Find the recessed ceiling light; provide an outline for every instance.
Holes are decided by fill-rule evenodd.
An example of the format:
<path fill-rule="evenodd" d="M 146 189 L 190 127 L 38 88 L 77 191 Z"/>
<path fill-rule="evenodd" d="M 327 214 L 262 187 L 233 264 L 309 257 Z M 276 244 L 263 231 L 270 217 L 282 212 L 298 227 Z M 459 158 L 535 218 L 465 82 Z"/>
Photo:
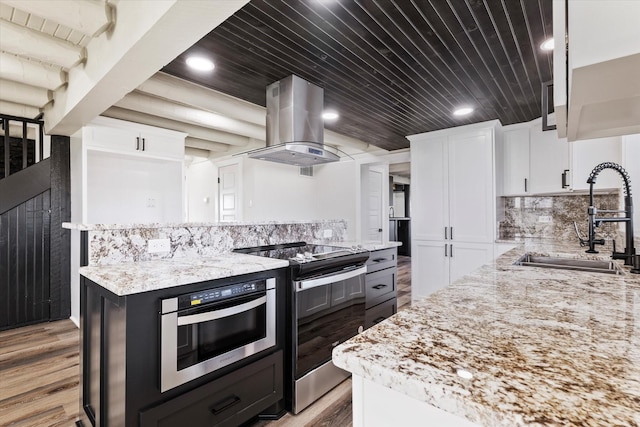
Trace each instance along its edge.
<path fill-rule="evenodd" d="M 462 107 L 453 111 L 453 115 L 456 116 L 465 116 L 473 112 L 474 110 L 473 108 L 469 107 Z"/>
<path fill-rule="evenodd" d="M 554 39 L 552 38 L 545 40 L 540 46 L 541 49 L 545 51 L 553 50 L 554 48 Z"/>
<path fill-rule="evenodd" d="M 197 56 L 193 56 L 186 59 L 187 65 L 192 68 L 199 71 L 212 71 L 215 67 L 214 63 L 210 60 L 206 58 Z"/>
<path fill-rule="evenodd" d="M 333 121 L 331 120 L 336 120 L 339 116 L 340 115 L 336 112 L 332 110 L 327 110 L 323 112 L 322 116 L 324 120 Z"/>

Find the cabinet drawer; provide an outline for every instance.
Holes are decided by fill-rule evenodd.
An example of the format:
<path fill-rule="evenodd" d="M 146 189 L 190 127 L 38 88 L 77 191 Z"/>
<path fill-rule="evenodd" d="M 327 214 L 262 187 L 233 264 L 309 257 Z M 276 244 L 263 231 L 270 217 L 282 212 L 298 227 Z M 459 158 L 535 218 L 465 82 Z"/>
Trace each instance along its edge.
<path fill-rule="evenodd" d="M 369 328 L 391 316 L 397 312 L 397 301 L 395 297 L 376 306 L 366 310 L 365 319 L 365 329 Z"/>
<path fill-rule="evenodd" d="M 140 427 L 183 427 L 187 425 L 191 427 L 210 426 L 237 426 L 257 415 L 268 407 L 282 399 L 283 395 L 283 352 L 279 351 L 247 366 L 195 389 L 156 407 L 140 413 Z"/>
<path fill-rule="evenodd" d="M 376 251 L 372 251 L 369 258 L 367 262 L 367 273 L 371 273 L 380 270 L 397 266 L 397 248 L 393 248 Z"/>
<path fill-rule="evenodd" d="M 366 275 L 366 308 L 372 307 L 383 301 L 396 296 L 396 292 L 397 268 L 393 267 L 387 269 L 374 272 Z"/>

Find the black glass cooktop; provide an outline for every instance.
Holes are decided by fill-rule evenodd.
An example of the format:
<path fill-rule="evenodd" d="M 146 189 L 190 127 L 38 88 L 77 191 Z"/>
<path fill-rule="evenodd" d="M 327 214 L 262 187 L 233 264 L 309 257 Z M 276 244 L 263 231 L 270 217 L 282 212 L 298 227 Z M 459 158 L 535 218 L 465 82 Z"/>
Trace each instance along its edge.
<path fill-rule="evenodd" d="M 350 255 L 356 253 L 364 251 L 358 249 L 338 247 L 328 245 L 308 244 L 305 242 L 295 242 L 283 244 L 234 249 L 235 252 L 286 260 L 297 262 L 308 262 Z"/>

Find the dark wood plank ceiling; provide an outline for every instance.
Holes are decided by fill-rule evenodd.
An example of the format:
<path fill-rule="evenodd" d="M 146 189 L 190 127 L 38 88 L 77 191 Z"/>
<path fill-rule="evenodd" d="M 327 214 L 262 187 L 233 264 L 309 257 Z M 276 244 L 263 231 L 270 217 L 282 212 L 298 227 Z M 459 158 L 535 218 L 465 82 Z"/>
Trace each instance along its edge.
<path fill-rule="evenodd" d="M 552 0 L 253 0 L 234 15 L 165 67 L 163 71 L 260 105 L 265 106 L 265 86 L 291 74 L 295 74 L 325 89 L 325 107 L 338 110 L 341 116 L 335 123 L 326 123 L 327 128 L 389 150 L 408 147 L 407 135 L 499 118 L 503 125 L 528 121 L 540 116 L 541 83 L 552 79 L 552 53 L 540 51 L 539 45 L 552 35 Z M 216 64 L 215 71 L 207 76 L 186 69 L 185 58 L 193 53 L 208 54 Z M 476 107 L 475 113 L 464 118 L 453 118 L 452 110 L 466 104 Z"/>

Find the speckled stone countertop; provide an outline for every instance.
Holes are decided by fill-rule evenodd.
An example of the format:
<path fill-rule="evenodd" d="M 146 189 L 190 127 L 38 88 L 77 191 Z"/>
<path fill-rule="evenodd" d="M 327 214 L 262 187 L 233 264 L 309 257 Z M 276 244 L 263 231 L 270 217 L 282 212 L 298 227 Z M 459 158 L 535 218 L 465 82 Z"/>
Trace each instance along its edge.
<path fill-rule="evenodd" d="M 512 265 L 525 252 L 556 256 L 608 259 L 610 252 L 590 256 L 575 244 L 533 242 L 522 244 L 453 284 L 429 296 L 334 349 L 333 360 L 336 365 L 353 373 L 484 426 L 640 426 L 640 275 L 627 273 L 621 276 Z M 472 379 L 464 379 L 457 374 L 459 368 L 472 372 Z"/>
<path fill-rule="evenodd" d="M 198 258 L 179 258 L 151 261 L 133 262 L 104 266 L 93 266 L 81 267 L 79 273 L 108 290 L 120 296 L 162 289 L 205 281 L 285 267 L 289 265 L 288 261 L 235 253 L 228 253 L 215 256 Z"/>

